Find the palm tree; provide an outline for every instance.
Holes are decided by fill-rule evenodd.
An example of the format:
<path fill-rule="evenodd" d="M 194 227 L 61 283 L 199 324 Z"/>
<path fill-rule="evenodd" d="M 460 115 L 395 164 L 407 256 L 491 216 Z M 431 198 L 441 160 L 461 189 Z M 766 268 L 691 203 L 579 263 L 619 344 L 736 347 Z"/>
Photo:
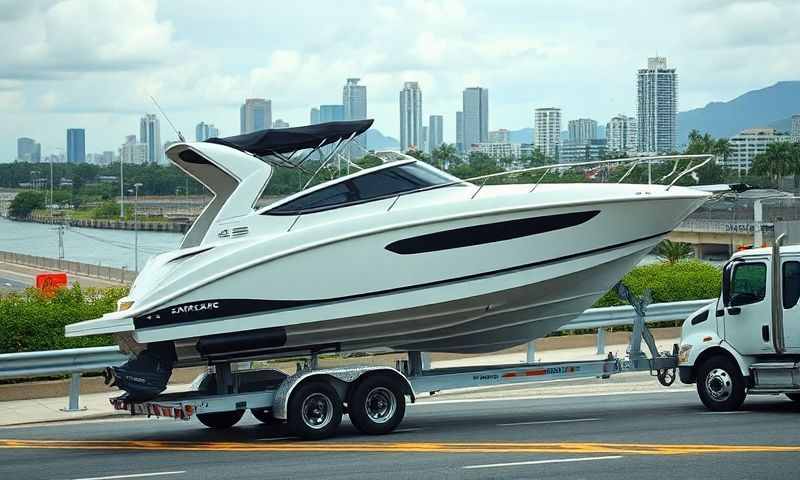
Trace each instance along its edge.
<path fill-rule="evenodd" d="M 692 246 L 690 244 L 681 242 L 673 242 L 669 240 L 663 240 L 656 248 L 655 252 L 657 256 L 667 263 L 672 264 L 685 259 L 691 256 L 693 252 Z"/>
<path fill-rule="evenodd" d="M 764 175 L 775 181 L 778 187 L 782 185 L 784 176 L 791 174 L 796 174 L 800 169 L 800 155 L 795 153 L 796 147 L 787 142 L 776 142 L 768 145 L 765 152 L 757 155 L 753 160 L 751 172 L 756 175 Z"/>
<path fill-rule="evenodd" d="M 451 144 L 444 143 L 432 151 L 431 155 L 434 165 L 436 165 L 443 170 L 448 168 L 451 162 L 458 158 L 455 146 Z"/>

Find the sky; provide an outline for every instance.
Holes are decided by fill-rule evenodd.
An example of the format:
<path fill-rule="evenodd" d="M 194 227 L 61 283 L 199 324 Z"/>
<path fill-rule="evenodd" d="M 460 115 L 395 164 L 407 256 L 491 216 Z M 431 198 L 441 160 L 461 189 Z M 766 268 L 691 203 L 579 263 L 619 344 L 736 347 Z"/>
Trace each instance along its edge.
<path fill-rule="evenodd" d="M 87 153 L 118 149 L 126 135 L 138 133 L 139 117 L 156 111 L 149 97 L 155 96 L 173 122 L 191 140 L 198 122 L 214 123 L 224 135 L 239 134 L 239 107 L 246 96 L 272 99 L 273 119 L 282 118 L 294 126 L 308 124 L 310 107 L 339 102 L 346 77 L 359 77 L 368 90 L 368 115 L 382 133 L 397 137 L 399 129 L 398 95 L 404 81 L 418 81 L 423 95 L 423 116 L 443 114 L 445 141 L 455 141 L 455 112 L 461 109 L 461 91 L 470 85 L 489 88 L 489 129 L 532 127 L 534 107 L 562 107 L 564 120 L 589 116 L 604 125 L 615 113 L 635 114 L 635 75 L 651 55 L 666 56 L 670 67 L 678 68 L 680 111 L 701 107 L 711 101 L 727 101 L 749 90 L 766 87 L 778 81 L 800 79 L 800 0 L 748 1 L 700 0 L 653 1 L 509 0 L 476 1 L 356 0 L 286 2 L 257 0 L 215 1 L 147 0 L 0 0 L 0 161 L 14 161 L 17 137 L 28 136 L 40 141 L 44 155 L 64 150 L 67 128 L 86 128 Z M 177 138 L 162 118 L 162 141 Z"/>

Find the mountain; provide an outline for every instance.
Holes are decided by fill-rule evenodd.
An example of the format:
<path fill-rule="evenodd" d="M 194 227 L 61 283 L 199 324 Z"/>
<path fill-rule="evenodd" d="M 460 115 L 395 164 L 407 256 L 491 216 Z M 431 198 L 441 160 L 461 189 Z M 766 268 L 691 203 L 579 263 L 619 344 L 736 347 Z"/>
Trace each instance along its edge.
<path fill-rule="evenodd" d="M 523 128 L 518 130 L 509 130 L 509 139 L 511 143 L 521 143 L 529 144 L 533 143 L 534 135 L 534 128 Z"/>
<path fill-rule="evenodd" d="M 371 150 L 399 150 L 400 146 L 398 139 L 388 136 L 384 136 L 378 129 L 370 129 L 366 132 L 367 140 L 367 148 Z"/>
<path fill-rule="evenodd" d="M 781 125 L 781 130 L 786 130 L 785 124 L 787 117 L 800 112 L 800 81 L 783 81 L 765 88 L 748 92 L 727 102 L 711 102 L 704 107 L 678 113 L 678 144 L 682 145 L 686 143 L 689 132 L 693 129 L 710 134 L 715 137 L 730 137 L 746 128 L 763 127 Z"/>
<path fill-rule="evenodd" d="M 772 122 L 766 126 L 769 128 L 774 128 L 779 131 L 784 132 L 790 132 L 791 128 L 791 124 L 792 120 L 790 117 L 776 121 Z"/>

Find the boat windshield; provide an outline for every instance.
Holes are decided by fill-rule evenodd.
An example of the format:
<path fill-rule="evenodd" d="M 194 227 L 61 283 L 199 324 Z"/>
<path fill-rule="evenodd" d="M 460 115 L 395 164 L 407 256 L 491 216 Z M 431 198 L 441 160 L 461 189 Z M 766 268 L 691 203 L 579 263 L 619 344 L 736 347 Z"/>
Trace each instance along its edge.
<path fill-rule="evenodd" d="M 392 197 L 398 194 L 444 185 L 461 185 L 460 180 L 419 161 L 388 167 L 353 177 L 346 178 L 339 182 L 321 189 L 313 191 L 263 212 L 268 215 L 295 215 L 315 212 Z"/>

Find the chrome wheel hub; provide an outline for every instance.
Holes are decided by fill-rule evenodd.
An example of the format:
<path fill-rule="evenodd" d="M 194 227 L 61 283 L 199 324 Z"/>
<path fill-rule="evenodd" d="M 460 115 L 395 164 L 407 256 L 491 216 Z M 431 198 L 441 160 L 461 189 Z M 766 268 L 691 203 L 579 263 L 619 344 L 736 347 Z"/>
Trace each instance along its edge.
<path fill-rule="evenodd" d="M 328 425 L 331 421 L 333 413 L 333 403 L 327 396 L 321 393 L 316 393 L 307 397 L 303 402 L 301 411 L 303 422 L 309 427 L 315 429 L 321 429 Z"/>
<path fill-rule="evenodd" d="M 371 390 L 366 397 L 365 402 L 365 410 L 370 419 L 376 423 L 384 423 L 390 420 L 395 414 L 397 407 L 397 399 L 392 391 L 384 387 L 376 387 Z"/>
<path fill-rule="evenodd" d="M 733 392 L 733 381 L 729 374 L 724 370 L 719 368 L 715 368 L 707 375 L 705 382 L 706 389 L 713 400 L 721 402 L 727 400 Z"/>

